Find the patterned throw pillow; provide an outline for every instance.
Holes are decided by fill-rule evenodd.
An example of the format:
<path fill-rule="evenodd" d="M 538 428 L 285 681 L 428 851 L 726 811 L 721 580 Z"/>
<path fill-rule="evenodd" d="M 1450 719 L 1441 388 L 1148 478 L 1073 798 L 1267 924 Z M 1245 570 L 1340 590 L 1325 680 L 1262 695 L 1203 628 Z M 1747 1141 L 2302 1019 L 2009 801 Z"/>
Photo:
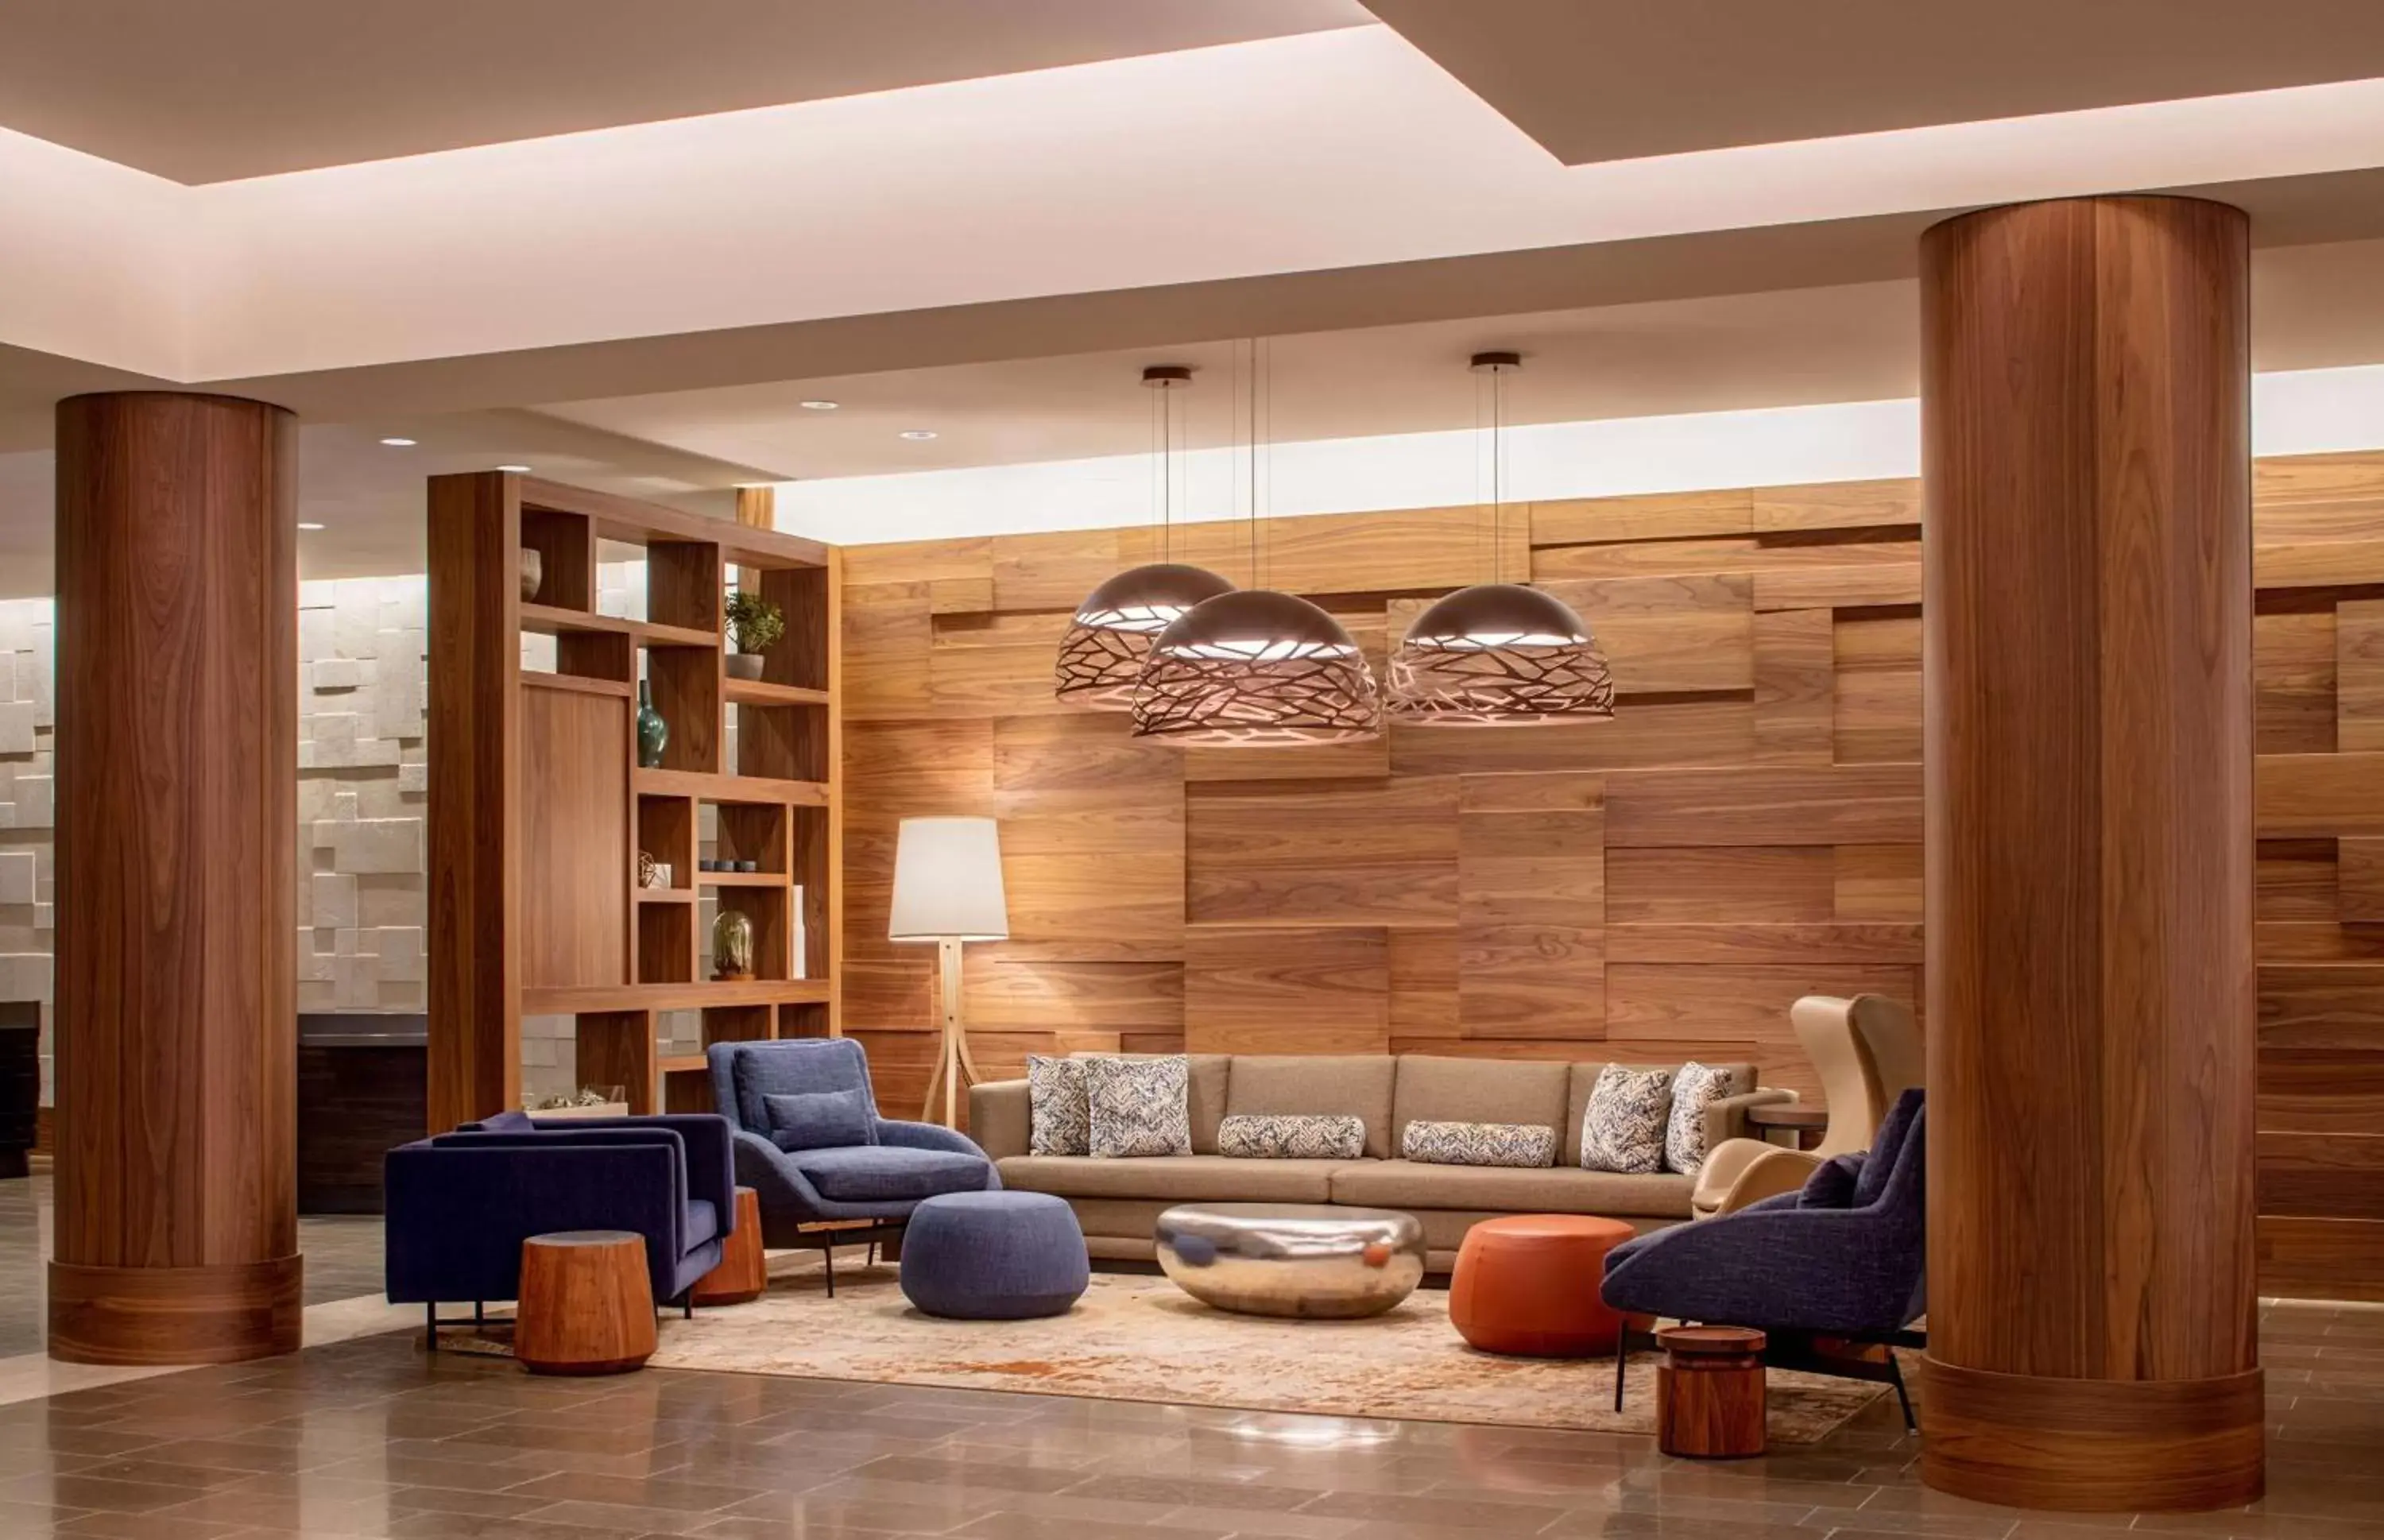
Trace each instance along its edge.
<path fill-rule="evenodd" d="M 1633 1070 L 1609 1063 L 1601 1070 L 1583 1114 L 1580 1164 L 1583 1169 L 1624 1174 L 1654 1174 L 1662 1171 L 1673 1072 L 1667 1070 Z"/>
<path fill-rule="evenodd" d="M 1408 1123 L 1402 1141 L 1402 1158 L 1414 1162 L 1478 1166 L 1548 1168 L 1554 1161 L 1558 1145 L 1556 1129 L 1544 1125 L 1457 1123 L 1417 1120 Z"/>
<path fill-rule="evenodd" d="M 1191 1152 L 1188 1108 L 1188 1061 L 1177 1055 L 1145 1059 L 1098 1057 L 1084 1060 L 1089 1111 L 1089 1154 L 1096 1159 L 1149 1156 L 1188 1156 Z"/>
<path fill-rule="evenodd" d="M 1670 1111 L 1665 1143 L 1665 1167 L 1670 1171 L 1686 1174 L 1696 1174 L 1707 1154 L 1706 1113 L 1714 1102 L 1740 1093 L 1735 1072 L 1689 1062 L 1678 1071 L 1671 1088 Z"/>
<path fill-rule="evenodd" d="M 1084 1061 L 1029 1054 L 1027 1059 L 1031 1131 L 1030 1153 L 1039 1156 L 1084 1156 L 1089 1154 L 1089 1112 Z"/>
<path fill-rule="evenodd" d="M 1363 1155 L 1365 1132 L 1363 1118 L 1353 1115 L 1288 1114 L 1277 1115 L 1236 1114 L 1222 1119 L 1218 1140 L 1220 1155 L 1247 1159 L 1358 1159 Z"/>

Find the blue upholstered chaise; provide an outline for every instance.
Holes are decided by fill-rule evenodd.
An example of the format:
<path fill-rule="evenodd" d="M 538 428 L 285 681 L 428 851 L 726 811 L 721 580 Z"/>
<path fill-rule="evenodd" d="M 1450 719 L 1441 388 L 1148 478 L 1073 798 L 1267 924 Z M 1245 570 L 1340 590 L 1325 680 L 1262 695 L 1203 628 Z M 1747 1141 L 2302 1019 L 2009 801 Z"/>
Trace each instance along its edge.
<path fill-rule="evenodd" d="M 963 1135 L 934 1124 L 887 1119 L 877 1115 L 865 1052 L 850 1037 L 715 1044 L 708 1055 L 716 1107 L 733 1127 L 735 1179 L 757 1191 L 765 1243 L 773 1248 L 827 1245 L 825 1236 L 801 1227 L 844 1220 L 874 1222 L 874 1230 L 839 1235 L 846 1241 L 891 1237 L 921 1200 L 941 1193 L 999 1189 L 1001 1182 L 982 1150 Z M 785 1131 L 774 1128 L 767 1098 L 859 1092 L 862 1110 L 855 1143 L 792 1149 L 781 1148 Z"/>
<path fill-rule="evenodd" d="M 537 1121 L 516 1112 L 391 1149 L 386 1156 L 385 1278 L 391 1301 L 428 1305 L 435 1348 L 438 1303 L 517 1299 L 522 1241 L 534 1235 L 586 1229 L 631 1230 L 646 1240 L 650 1284 L 656 1304 L 682 1300 L 694 1283 L 717 1264 L 736 1214 L 728 1124 L 714 1114 Z"/>
<path fill-rule="evenodd" d="M 1893 1348 L 1924 1345 L 1910 1324 L 1925 1312 L 1925 1107 L 1921 1089 L 1906 1090 L 1889 1113 L 1868 1154 L 1840 1157 L 1817 1170 L 1803 1190 L 1768 1198 L 1732 1214 L 1655 1232 L 1617 1247 L 1607 1258 L 1602 1297 L 1618 1311 L 1757 1328 L 1771 1338 L 1766 1360 L 1776 1365 L 1880 1380 L 1906 1394 Z M 1888 1346 L 1883 1363 L 1815 1353 L 1815 1341 L 1824 1337 Z M 1617 1405 L 1620 1404 L 1624 1354 L 1617 1352 Z"/>

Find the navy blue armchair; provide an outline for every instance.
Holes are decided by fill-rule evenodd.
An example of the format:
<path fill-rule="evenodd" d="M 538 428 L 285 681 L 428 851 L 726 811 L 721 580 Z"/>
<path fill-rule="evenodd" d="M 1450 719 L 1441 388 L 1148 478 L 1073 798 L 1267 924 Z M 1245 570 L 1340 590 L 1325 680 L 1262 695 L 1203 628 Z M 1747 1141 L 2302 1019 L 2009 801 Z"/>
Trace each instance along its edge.
<path fill-rule="evenodd" d="M 716 1043 L 707 1053 L 716 1107 L 732 1126 L 735 1178 L 756 1191 L 768 1247 L 829 1246 L 830 1240 L 892 1239 L 917 1202 L 940 1193 L 1000 1188 L 1000 1178 L 982 1150 L 962 1134 L 932 1124 L 878 1117 L 865 1052 L 854 1038 Z M 771 1099 L 838 1096 L 851 1099 L 856 1115 L 846 1141 L 810 1148 L 773 1122 Z M 873 1231 L 824 1232 L 817 1227 L 837 1221 L 871 1221 Z"/>
<path fill-rule="evenodd" d="M 1925 1338 L 1907 1328 L 1925 1312 L 1925 1112 L 1922 1090 L 1906 1091 L 1881 1125 L 1868 1155 L 1841 1157 L 1817 1170 L 1801 1191 L 1770 1198 L 1731 1214 L 1645 1235 L 1616 1248 L 1608 1256 L 1601 1297 L 1618 1311 L 1761 1329 L 1770 1340 L 1766 1360 L 1776 1365 L 1879 1380 L 1906 1394 L 1893 1348 L 1922 1346 Z M 1816 1350 L 1823 1339 L 1885 1346 L 1886 1352 L 1858 1355 Z M 1621 1402 L 1624 1353 L 1617 1351 L 1617 1405 Z"/>
<path fill-rule="evenodd" d="M 716 1114 L 537 1121 L 515 1112 L 397 1148 L 385 1155 L 385 1277 L 391 1301 L 427 1305 L 435 1346 L 439 1302 L 483 1301 L 518 1298 L 521 1243 L 533 1235 L 584 1229 L 630 1230 L 645 1237 L 652 1292 L 657 1304 L 683 1299 L 693 1284 L 717 1264 L 736 1215 L 729 1126 Z"/>

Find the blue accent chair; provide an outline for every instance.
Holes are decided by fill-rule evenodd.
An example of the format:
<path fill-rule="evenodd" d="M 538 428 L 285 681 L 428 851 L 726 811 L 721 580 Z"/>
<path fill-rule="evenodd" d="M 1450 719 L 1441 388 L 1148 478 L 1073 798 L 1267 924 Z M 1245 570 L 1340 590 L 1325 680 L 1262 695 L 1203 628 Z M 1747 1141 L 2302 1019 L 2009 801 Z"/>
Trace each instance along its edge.
<path fill-rule="evenodd" d="M 733 1128 L 735 1180 L 756 1190 L 766 1246 L 776 1248 L 818 1246 L 828 1259 L 830 1294 L 834 1289 L 832 1243 L 898 1242 L 903 1223 L 921 1200 L 945 1193 L 1000 1189 L 1000 1177 L 981 1149 L 961 1133 L 932 1124 L 887 1119 L 877 1114 L 865 1053 L 858 1040 L 838 1037 L 714 1044 L 707 1052 L 716 1107 Z M 869 1142 L 789 1150 L 775 1140 L 767 1098 L 861 1092 Z M 832 1221 L 872 1221 L 870 1228 L 825 1231 L 803 1228 Z"/>
<path fill-rule="evenodd" d="M 1925 1093 L 1906 1090 L 1884 1120 L 1868 1154 L 1843 1156 L 1817 1169 L 1802 1190 L 1766 1198 L 1736 1212 L 1643 1236 L 1613 1249 L 1607 1258 L 1601 1298 L 1617 1311 L 1761 1329 L 1769 1340 L 1765 1358 L 1771 1365 L 1878 1381 L 1896 1389 L 1908 1426 L 1913 1416 L 1894 1348 L 1925 1347 L 1925 1335 L 1908 1329 L 1925 1311 Z M 1826 1337 L 1888 1348 L 1880 1362 L 1819 1352 L 1816 1341 Z M 1618 1347 L 1616 1402 L 1621 1405 L 1625 1350 Z"/>
<path fill-rule="evenodd" d="M 646 1240 L 650 1284 L 655 1303 L 682 1302 L 693 1285 L 718 1263 L 736 1216 L 729 1124 L 716 1114 L 543 1121 L 512 1112 L 390 1150 L 385 1157 L 385 1283 L 391 1302 L 426 1304 L 434 1348 L 441 1322 L 438 1303 L 473 1300 L 477 1321 L 482 1302 L 518 1298 L 521 1244 L 534 1235 L 585 1229 L 631 1230 Z"/>

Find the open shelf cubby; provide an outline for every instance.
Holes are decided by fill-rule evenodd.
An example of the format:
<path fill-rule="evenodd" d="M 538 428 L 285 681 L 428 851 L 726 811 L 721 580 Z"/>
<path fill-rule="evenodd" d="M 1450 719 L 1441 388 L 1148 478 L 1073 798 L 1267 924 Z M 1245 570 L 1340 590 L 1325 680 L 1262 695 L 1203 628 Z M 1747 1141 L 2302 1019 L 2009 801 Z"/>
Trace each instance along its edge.
<path fill-rule="evenodd" d="M 655 1047 L 657 1012 L 702 1012 L 706 1043 L 837 1032 L 838 713 L 838 554 L 832 548 L 762 528 L 510 473 L 485 472 L 429 478 L 431 887 L 453 895 L 464 944 L 432 950 L 430 1124 L 435 1132 L 518 1103 L 522 1014 L 571 1014 L 577 1025 L 577 1073 L 582 1085 L 623 1085 L 634 1111 L 711 1104 L 702 1062 L 671 1060 Z M 757 588 L 785 613 L 786 633 L 764 653 L 760 679 L 728 677 L 726 615 L 730 587 Z M 705 977 L 706 923 L 723 908 L 748 915 L 757 935 L 755 979 L 722 981 Z M 642 619 L 598 614 L 600 549 L 602 560 L 644 558 L 646 603 Z M 638 764 L 639 684 L 670 729 L 657 767 Z M 524 632 L 552 637 L 553 671 L 523 665 Z M 641 886 L 639 854 L 671 867 L 665 887 Z M 701 873 L 702 856 L 755 863 L 753 873 Z M 524 597 L 525 552 L 537 553 L 538 582 Z"/>

